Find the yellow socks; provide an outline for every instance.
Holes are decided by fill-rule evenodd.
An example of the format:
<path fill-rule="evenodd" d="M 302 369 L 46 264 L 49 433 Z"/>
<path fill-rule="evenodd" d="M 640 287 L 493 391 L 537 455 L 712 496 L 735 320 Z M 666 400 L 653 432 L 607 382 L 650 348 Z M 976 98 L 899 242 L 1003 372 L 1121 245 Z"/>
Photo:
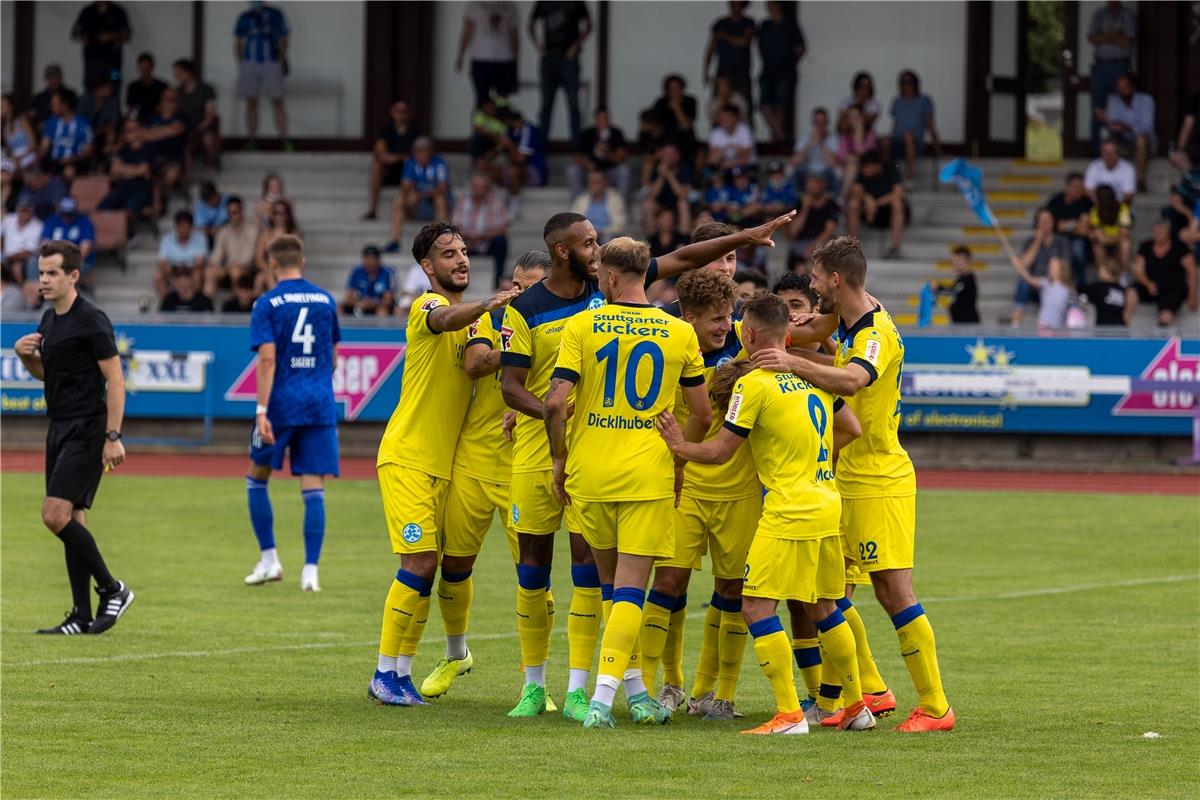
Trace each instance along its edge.
<path fill-rule="evenodd" d="M 797 638 L 792 640 L 792 647 L 796 663 L 800 671 L 808 696 L 815 698 L 818 696 L 821 680 L 822 663 L 818 638 Z"/>
<path fill-rule="evenodd" d="M 741 613 L 741 604 L 740 600 L 724 600 L 725 606 L 721 613 L 719 629 L 718 650 L 719 663 L 717 689 L 715 695 L 716 699 L 733 701 L 743 659 L 748 630 Z"/>
<path fill-rule="evenodd" d="M 574 587 L 570 605 L 567 626 L 569 666 L 571 670 L 591 671 L 602 615 L 602 600 L 599 576 L 595 565 L 572 565 L 571 571 Z"/>
<path fill-rule="evenodd" d="M 463 636 L 468 632 L 470 610 L 473 597 L 473 582 L 470 571 L 463 573 L 448 574 L 443 572 L 440 576 L 437 586 L 437 594 L 439 602 L 439 610 L 447 636 Z"/>
<path fill-rule="evenodd" d="M 602 607 L 601 605 L 602 617 L 602 623 L 606 626 L 612 609 L 613 597 L 613 586 L 610 584 L 602 584 L 601 589 Z"/>
<path fill-rule="evenodd" d="M 878 670 L 869 645 L 866 628 L 858 611 L 847 597 L 837 601 L 837 606 L 841 611 L 854 636 L 861 683 L 863 693 L 872 694 L 878 694 L 887 691 L 887 687 Z"/>
<path fill-rule="evenodd" d="M 415 654 L 428 620 L 430 608 L 430 594 L 426 593 L 421 596 L 415 609 L 413 618 L 402 638 L 399 655 L 411 658 Z"/>
<path fill-rule="evenodd" d="M 542 666 L 548 649 L 549 632 L 549 621 L 545 596 L 551 570 L 550 566 L 534 566 L 519 564 L 517 568 L 518 576 L 517 603 L 517 624 L 523 665 L 527 668 Z"/>
<path fill-rule="evenodd" d="M 400 654 L 402 642 L 406 632 L 414 618 L 423 592 L 427 596 L 430 589 L 430 582 L 401 568 L 396 574 L 387 594 L 381 627 L 380 654 L 385 656 L 394 657 Z"/>
<path fill-rule="evenodd" d="M 685 593 L 678 598 L 674 609 L 671 614 L 668 632 L 662 654 L 663 683 L 682 687 L 684 678 L 682 670 L 685 625 L 687 616 L 687 597 Z"/>
<path fill-rule="evenodd" d="M 748 627 L 748 633 L 754 637 L 754 645 L 759 664 L 772 686 L 778 712 L 791 713 L 801 709 L 793 678 L 789 642 L 778 616 L 771 616 L 756 622 Z"/>
<path fill-rule="evenodd" d="M 640 637 L 641 661 L 643 680 L 648 688 L 655 686 L 655 677 L 668 639 L 671 614 L 677 599 L 652 589 L 647 597 L 642 616 L 642 628 Z"/>
<path fill-rule="evenodd" d="M 695 680 L 690 696 L 697 699 L 709 692 L 714 691 L 719 671 L 719 647 L 722 598 L 714 592 L 705 616 L 703 633 Z"/>
<path fill-rule="evenodd" d="M 552 589 L 548 586 L 545 591 L 545 601 L 547 617 L 547 626 L 546 647 L 544 663 L 548 662 L 550 652 L 555 613 L 555 604 Z"/>
<path fill-rule="evenodd" d="M 600 647 L 600 658 L 593 701 L 611 706 L 617 688 L 623 680 L 640 633 L 645 592 L 635 587 L 622 587 L 614 589 L 612 610 L 605 625 Z"/>
<path fill-rule="evenodd" d="M 822 662 L 830 664 L 835 669 L 841 688 L 842 701 L 846 707 L 862 701 L 862 694 L 854 636 L 841 611 L 836 610 L 826 618 L 815 622 L 819 635 L 822 652 Z"/>
<path fill-rule="evenodd" d="M 922 606 L 918 603 L 907 608 L 892 617 L 899 641 L 902 655 L 918 694 L 921 708 L 934 717 L 944 716 L 949 707 L 942 685 L 936 650 L 934 634 Z"/>

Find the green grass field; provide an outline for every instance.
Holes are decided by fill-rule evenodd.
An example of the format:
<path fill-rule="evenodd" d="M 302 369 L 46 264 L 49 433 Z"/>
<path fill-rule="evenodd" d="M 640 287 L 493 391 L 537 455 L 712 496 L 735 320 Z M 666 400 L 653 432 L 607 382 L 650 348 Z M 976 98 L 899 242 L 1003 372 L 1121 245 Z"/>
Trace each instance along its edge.
<path fill-rule="evenodd" d="M 138 600 L 114 631 L 101 637 L 53 638 L 32 636 L 33 628 L 56 622 L 69 604 L 60 544 L 40 526 L 41 476 L 4 474 L 2 490 L 2 793 L 4 797 L 739 797 L 1196 797 L 1200 792 L 1197 670 L 1200 639 L 1200 560 L 1196 498 L 953 492 L 921 493 L 917 589 L 937 632 L 945 682 L 960 723 L 954 733 L 913 738 L 890 732 L 898 716 L 866 735 L 825 732 L 775 740 L 737 735 L 772 712 L 768 685 L 748 653 L 737 701 L 747 717 L 737 724 L 705 723 L 683 715 L 666 728 L 632 727 L 620 709 L 617 731 L 585 731 L 557 716 L 521 722 L 503 716 L 519 694 L 511 564 L 501 538 L 493 534 L 478 567 L 472 644 L 477 668 L 433 707 L 413 709 L 379 707 L 364 696 L 375 658 L 381 603 L 393 570 L 375 483 L 340 481 L 328 490 L 330 530 L 322 565 L 322 594 L 298 592 L 300 493 L 296 481 L 275 481 L 272 488 L 285 582 L 255 589 L 240 584 L 257 555 L 247 524 L 242 480 L 121 477 L 106 479 L 90 521 L 116 574 L 135 588 Z M 906 711 L 916 700 L 886 616 L 865 595 L 860 602 L 882 670 Z M 689 619 L 687 669 L 694 665 L 707 581 L 698 575 Z M 550 689 L 560 699 L 565 679 L 565 614 L 558 615 Z M 434 612 L 417 659 L 417 681 L 441 654 L 440 625 Z M 562 611 L 570 598 L 567 560 L 561 557 L 555 577 Z"/>

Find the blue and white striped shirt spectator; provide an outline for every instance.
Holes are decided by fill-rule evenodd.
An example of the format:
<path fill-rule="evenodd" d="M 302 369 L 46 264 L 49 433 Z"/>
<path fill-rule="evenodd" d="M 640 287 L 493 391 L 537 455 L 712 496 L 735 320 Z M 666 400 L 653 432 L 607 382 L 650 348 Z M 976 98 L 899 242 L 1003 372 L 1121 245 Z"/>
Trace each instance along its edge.
<path fill-rule="evenodd" d="M 46 121 L 42 135 L 51 142 L 49 156 L 54 161 L 77 157 L 93 140 L 93 132 L 88 122 L 80 115 L 74 113 L 69 120 L 62 117 L 52 117 Z"/>
<path fill-rule="evenodd" d="M 244 41 L 241 60 L 258 63 L 270 63 L 280 61 L 280 40 L 288 36 L 289 30 L 285 17 L 279 9 L 257 2 L 251 2 L 251 9 L 244 12 L 239 16 L 235 28 L 235 38 Z"/>

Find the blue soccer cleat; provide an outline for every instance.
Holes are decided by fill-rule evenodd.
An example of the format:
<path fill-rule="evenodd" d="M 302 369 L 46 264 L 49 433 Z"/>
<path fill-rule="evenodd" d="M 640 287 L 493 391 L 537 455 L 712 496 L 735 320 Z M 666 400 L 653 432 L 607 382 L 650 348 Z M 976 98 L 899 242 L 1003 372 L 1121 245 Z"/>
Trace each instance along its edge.
<path fill-rule="evenodd" d="M 423 705 L 427 704 L 421 697 L 412 682 L 411 676 L 400 676 L 395 672 L 382 672 L 377 670 L 369 685 L 367 693 L 369 697 L 384 705 L 408 706 Z"/>

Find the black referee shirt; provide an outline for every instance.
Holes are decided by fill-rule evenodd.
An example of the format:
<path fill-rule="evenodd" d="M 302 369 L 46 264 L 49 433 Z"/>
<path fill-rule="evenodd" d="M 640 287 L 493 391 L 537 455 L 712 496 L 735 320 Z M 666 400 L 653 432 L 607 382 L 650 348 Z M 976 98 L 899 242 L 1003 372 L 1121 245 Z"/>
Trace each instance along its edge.
<path fill-rule="evenodd" d="M 38 328 L 43 337 L 41 348 L 47 413 L 51 419 L 65 419 L 106 414 L 106 382 L 97 362 L 118 355 L 111 323 L 105 314 L 80 294 L 66 314 L 58 315 L 52 307 L 44 314 Z"/>

